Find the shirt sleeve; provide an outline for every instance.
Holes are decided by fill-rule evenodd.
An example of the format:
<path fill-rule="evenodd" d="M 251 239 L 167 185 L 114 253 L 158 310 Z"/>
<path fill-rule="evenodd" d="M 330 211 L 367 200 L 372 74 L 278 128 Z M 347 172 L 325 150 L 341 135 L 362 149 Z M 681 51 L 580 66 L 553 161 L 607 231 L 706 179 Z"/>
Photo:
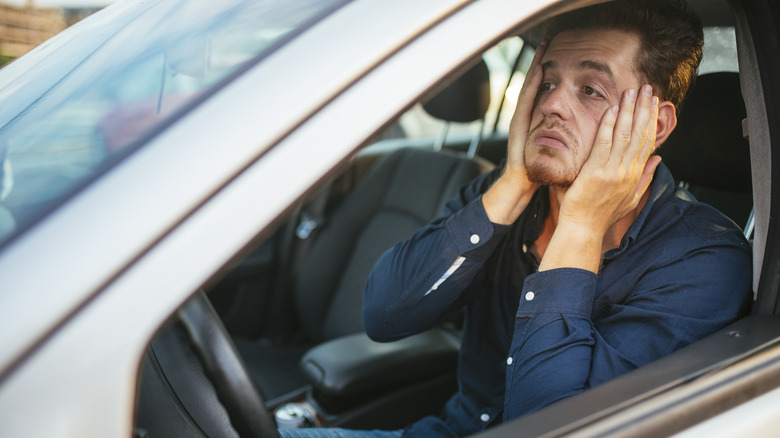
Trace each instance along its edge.
<path fill-rule="evenodd" d="M 457 196 L 446 204 L 444 214 L 413 234 L 408 240 L 400 243 L 383 254 L 372 269 L 365 287 L 363 305 L 363 325 L 370 338 L 380 341 L 390 341 L 429 329 L 437 324 L 455 301 L 459 299 L 476 274 L 484 264 L 510 227 L 491 223 L 482 204 L 482 194 L 498 176 L 501 165 L 493 171 L 484 175 L 460 190 Z"/>
<path fill-rule="evenodd" d="M 594 323 L 591 319 L 599 277 L 592 272 L 571 268 L 564 268 L 534 273 L 526 279 L 516 316 L 515 330 L 507 362 L 504 421 L 535 411 L 557 401 L 574 395 L 668 354 L 729 324 L 747 311 L 750 301 L 750 253 L 743 247 L 701 248 L 670 264 L 654 268 L 643 275 L 625 302 L 608 306 L 605 316 Z"/>

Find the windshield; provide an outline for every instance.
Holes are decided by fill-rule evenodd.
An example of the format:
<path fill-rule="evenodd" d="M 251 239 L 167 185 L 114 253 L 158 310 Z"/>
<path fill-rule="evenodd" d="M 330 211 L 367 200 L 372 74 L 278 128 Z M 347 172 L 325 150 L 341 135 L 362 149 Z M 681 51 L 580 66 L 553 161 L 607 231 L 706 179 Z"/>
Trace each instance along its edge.
<path fill-rule="evenodd" d="M 67 30 L 43 46 L 0 71 L 0 233 L 0 245 L 17 232 L 50 211 L 70 194 L 133 150 L 151 135 L 215 88 L 306 26 L 344 2 L 339 0 L 161 0 L 119 2 Z"/>

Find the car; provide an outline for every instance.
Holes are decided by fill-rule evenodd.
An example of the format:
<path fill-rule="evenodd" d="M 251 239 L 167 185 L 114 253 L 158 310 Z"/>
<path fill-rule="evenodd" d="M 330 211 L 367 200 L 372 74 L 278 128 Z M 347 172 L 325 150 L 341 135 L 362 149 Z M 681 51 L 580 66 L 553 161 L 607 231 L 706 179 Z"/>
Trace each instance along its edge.
<path fill-rule="evenodd" d="M 599 2 L 595 0 L 402 0 L 391 2 L 368 0 L 121 0 L 69 28 L 0 71 L 0 416 L 0 435 L 17 437 L 222 436 L 275 436 L 276 420 L 349 427 L 397 427 L 438 409 L 453 389 L 459 315 L 433 331 L 390 344 L 373 343 L 353 325 L 361 303 L 353 295 L 373 257 L 426 221 L 457 186 L 442 174 L 467 180 L 501 161 L 514 100 L 538 41 L 530 29 L 555 14 Z M 780 5 L 769 0 L 689 0 L 706 25 L 705 60 L 700 71 L 700 102 L 686 102 L 691 136 L 677 141 L 719 148 L 660 152 L 682 185 L 725 212 L 743 227 L 753 246 L 755 298 L 751 315 L 673 354 L 581 394 L 486 431 L 482 436 L 712 436 L 773 435 L 780 391 L 779 239 L 777 230 L 780 140 L 780 31 Z M 364 210 L 375 192 L 361 189 L 387 165 L 404 167 L 392 206 L 398 212 L 418 200 L 425 207 L 390 227 L 344 222 Z M 725 106 L 719 99 L 728 87 L 736 104 Z M 343 286 L 350 293 L 319 294 Z M 273 393 L 262 384 L 281 384 Z M 388 188 L 380 177 L 373 187 Z"/>

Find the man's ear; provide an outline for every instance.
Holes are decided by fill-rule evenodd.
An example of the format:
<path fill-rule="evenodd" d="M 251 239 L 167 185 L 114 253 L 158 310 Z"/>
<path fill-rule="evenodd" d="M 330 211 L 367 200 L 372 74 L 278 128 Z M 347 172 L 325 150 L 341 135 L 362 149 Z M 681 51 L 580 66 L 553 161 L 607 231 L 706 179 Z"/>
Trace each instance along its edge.
<path fill-rule="evenodd" d="M 659 102 L 655 147 L 658 148 L 668 137 L 675 128 L 677 124 L 676 107 L 669 101 Z"/>

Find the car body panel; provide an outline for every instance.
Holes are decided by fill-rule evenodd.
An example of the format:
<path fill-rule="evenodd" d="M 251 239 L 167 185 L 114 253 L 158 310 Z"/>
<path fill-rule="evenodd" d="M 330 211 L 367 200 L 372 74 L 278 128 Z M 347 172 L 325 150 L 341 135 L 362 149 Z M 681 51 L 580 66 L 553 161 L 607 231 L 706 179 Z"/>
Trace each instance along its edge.
<path fill-rule="evenodd" d="M 52 436 L 120 436 L 130 429 L 138 363 L 152 335 L 178 306 L 254 237 L 339 163 L 383 123 L 433 86 L 437 78 L 458 67 L 530 14 L 537 13 L 546 2 L 482 1 L 462 8 L 461 2 L 408 1 L 379 5 L 375 1 L 352 2 L 285 46 L 211 96 L 25 234 L 8 244 L 0 256 L 0 275 L 6 278 L 8 297 L 0 313 L 2 339 L 0 397 L 0 429 L 3 435 Z M 284 68 L 304 58 L 319 68 L 314 79 L 305 70 Z M 336 30 L 360 22 L 356 30 L 373 36 L 359 40 Z M 51 421 L 31 423 L 25 413 L 37 410 L 51 416 Z M 46 267 L 46 275 L 31 277 L 18 266 Z M 437 68 L 414 62 L 424 57 L 438 62 Z M 296 86 L 280 89 L 273 77 Z M 340 59 L 326 48 L 339 47 Z M 90 239 L 76 238 L 87 229 Z M 123 201 L 104 209 L 111 199 Z M 311 148 L 320 141 L 329 147 Z M 401 76 L 404 87 L 395 87 Z"/>
<path fill-rule="evenodd" d="M 629 434 L 633 436 L 668 436 L 729 409 L 768 391 L 780 383 L 780 345 L 778 341 L 780 318 L 773 316 L 752 316 L 743 319 L 702 340 L 654 362 L 596 387 L 576 397 L 569 398 L 540 410 L 534 414 L 500 426 L 481 435 L 486 438 L 543 436 L 550 437 L 566 436 L 595 437 Z"/>
<path fill-rule="evenodd" d="M 777 419 L 780 414 L 780 389 L 776 389 L 742 404 L 722 415 L 701 423 L 691 428 L 674 435 L 675 438 L 688 438 L 722 436 L 729 436 L 772 437 L 777 435 Z"/>

